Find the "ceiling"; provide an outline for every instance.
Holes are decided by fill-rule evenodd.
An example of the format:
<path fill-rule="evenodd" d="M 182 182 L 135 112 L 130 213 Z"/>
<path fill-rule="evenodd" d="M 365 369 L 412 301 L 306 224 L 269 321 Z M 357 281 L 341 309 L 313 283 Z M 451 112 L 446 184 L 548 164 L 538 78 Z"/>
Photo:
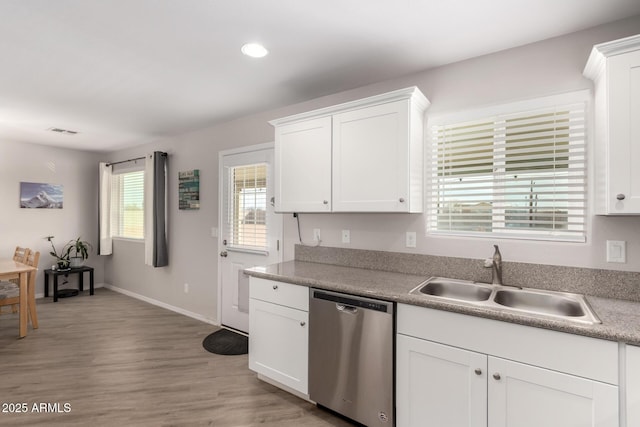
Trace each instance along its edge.
<path fill-rule="evenodd" d="M 77 149 L 107 151 L 136 145 L 254 113 L 327 95 L 395 77 L 572 32 L 640 14 L 640 0 L 206 0 L 7 0 L 0 2 L 0 58 L 0 141 L 29 142 Z M 263 59 L 248 58 L 239 52 L 244 42 L 261 41 L 271 53 Z M 75 135 L 49 131 L 52 127 L 79 132 Z"/>

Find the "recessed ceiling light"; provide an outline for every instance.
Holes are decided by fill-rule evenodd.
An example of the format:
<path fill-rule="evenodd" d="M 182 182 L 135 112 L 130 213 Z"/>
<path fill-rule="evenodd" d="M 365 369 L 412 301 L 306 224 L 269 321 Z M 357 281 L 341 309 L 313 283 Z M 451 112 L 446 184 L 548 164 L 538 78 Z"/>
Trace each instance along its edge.
<path fill-rule="evenodd" d="M 261 58 L 267 55 L 269 51 L 265 47 L 260 44 L 254 43 L 248 43 L 243 45 L 241 49 L 242 53 L 248 56 L 255 58 Z"/>

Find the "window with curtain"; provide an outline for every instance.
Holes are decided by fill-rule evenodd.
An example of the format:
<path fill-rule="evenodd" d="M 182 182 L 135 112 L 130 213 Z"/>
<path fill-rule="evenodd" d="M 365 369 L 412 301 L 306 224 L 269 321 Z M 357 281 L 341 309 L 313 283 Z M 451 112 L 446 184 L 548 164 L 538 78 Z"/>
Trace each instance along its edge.
<path fill-rule="evenodd" d="M 428 229 L 433 233 L 554 240 L 585 241 L 586 181 L 586 165 L 585 102 L 557 103 L 565 98 L 559 96 L 532 103 L 532 109 L 525 102 L 493 109 L 501 112 L 492 114 L 472 113 L 473 119 L 462 120 L 453 116 L 435 122 L 429 129 L 431 146 L 430 173 L 430 204 L 428 210 Z"/>
<path fill-rule="evenodd" d="M 135 239 L 144 239 L 144 171 L 134 171 L 132 172 L 116 173 L 112 176 L 111 199 L 111 233 L 113 237 L 117 237 Z"/>
<path fill-rule="evenodd" d="M 256 164 L 237 166 L 228 168 L 228 181 L 225 198 L 225 224 L 226 228 L 225 233 L 227 237 L 229 248 L 256 250 L 264 250 L 268 249 L 267 234 L 266 209 L 267 203 L 267 164 Z"/>

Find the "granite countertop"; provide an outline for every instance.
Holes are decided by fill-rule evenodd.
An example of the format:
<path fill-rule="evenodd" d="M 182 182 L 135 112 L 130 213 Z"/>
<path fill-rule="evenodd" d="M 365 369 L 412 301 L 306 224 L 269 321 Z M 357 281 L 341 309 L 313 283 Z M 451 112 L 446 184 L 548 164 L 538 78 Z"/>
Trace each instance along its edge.
<path fill-rule="evenodd" d="M 542 317 L 518 314 L 488 307 L 480 307 L 413 295 L 408 293 L 431 276 L 407 274 L 302 261 L 289 261 L 262 267 L 255 267 L 245 270 L 248 275 L 256 277 L 323 289 L 377 298 L 385 300 L 443 310 L 548 329 L 637 345 L 640 345 L 640 303 L 631 301 L 587 296 L 587 300 L 603 324 L 588 325 Z"/>

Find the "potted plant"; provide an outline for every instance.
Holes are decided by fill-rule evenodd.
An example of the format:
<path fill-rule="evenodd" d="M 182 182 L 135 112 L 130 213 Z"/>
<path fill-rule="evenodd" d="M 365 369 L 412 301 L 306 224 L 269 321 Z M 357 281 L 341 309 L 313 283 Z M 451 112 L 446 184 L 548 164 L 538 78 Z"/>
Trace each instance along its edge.
<path fill-rule="evenodd" d="M 92 250 L 92 246 L 89 242 L 81 240 L 80 241 L 80 237 L 67 243 L 70 263 L 71 268 L 77 268 L 82 266 L 89 255 L 89 251 Z"/>
<path fill-rule="evenodd" d="M 52 249 L 49 254 L 56 259 L 56 264 L 58 269 L 61 270 L 68 269 L 70 264 L 69 256 L 70 246 L 68 249 L 66 244 L 59 253 L 57 250 L 53 242 L 54 236 L 48 236 L 44 238 L 50 242 Z"/>
<path fill-rule="evenodd" d="M 47 236 L 46 239 L 51 243 L 52 251 L 50 251 L 50 255 L 56 259 L 58 269 L 78 268 L 82 266 L 89 255 L 92 246 L 89 242 L 81 240 L 81 236 L 66 243 L 60 252 L 57 251 L 53 242 L 54 236 Z"/>

